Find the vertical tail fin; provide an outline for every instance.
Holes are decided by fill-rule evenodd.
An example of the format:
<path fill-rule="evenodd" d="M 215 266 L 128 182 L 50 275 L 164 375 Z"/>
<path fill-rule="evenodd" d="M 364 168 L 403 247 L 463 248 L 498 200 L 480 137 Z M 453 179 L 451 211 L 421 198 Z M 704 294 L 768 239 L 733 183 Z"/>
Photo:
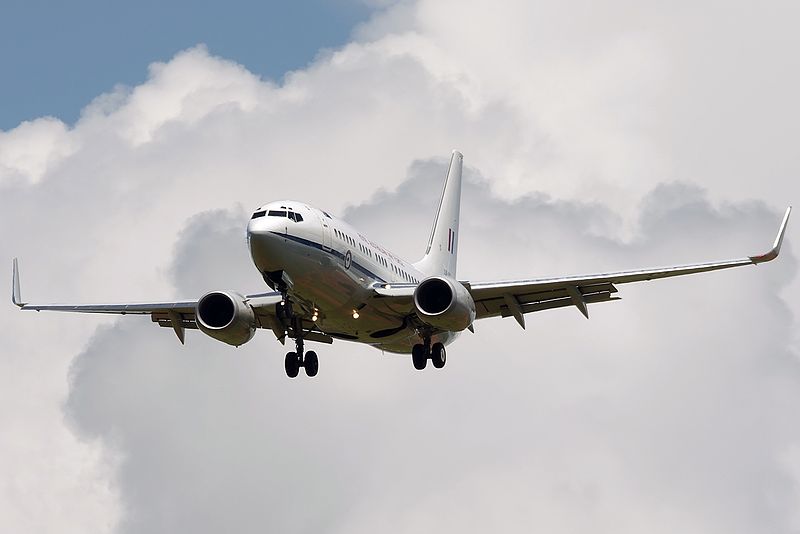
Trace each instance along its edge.
<path fill-rule="evenodd" d="M 428 276 L 437 275 L 456 276 L 462 177 L 462 169 L 463 155 L 458 151 L 454 149 L 451 159 L 440 202 L 429 240 L 426 252 L 423 258 L 415 264 L 415 267 Z"/>

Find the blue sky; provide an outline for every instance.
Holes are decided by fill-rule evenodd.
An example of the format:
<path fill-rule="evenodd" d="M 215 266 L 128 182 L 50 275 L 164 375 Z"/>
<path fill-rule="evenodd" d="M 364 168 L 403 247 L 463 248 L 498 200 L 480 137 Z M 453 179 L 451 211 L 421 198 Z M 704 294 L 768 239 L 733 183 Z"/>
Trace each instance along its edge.
<path fill-rule="evenodd" d="M 81 0 L 73 2 L 11 1 L 4 1 L 0 16 L 0 70 L 3 74 L 0 86 L 0 130 L 8 130 L 25 120 L 51 114 L 71 124 L 77 119 L 82 108 L 100 93 L 110 90 L 116 84 L 135 84 L 147 77 L 147 64 L 172 57 L 178 51 L 200 43 L 207 45 L 211 53 L 235 60 L 265 78 L 279 79 L 286 71 L 303 66 L 313 59 L 319 49 L 344 44 L 354 26 L 368 17 L 370 9 L 355 0 L 306 0 L 289 2 L 232 0 L 224 4 L 207 2 L 141 0 L 136 2 Z"/>

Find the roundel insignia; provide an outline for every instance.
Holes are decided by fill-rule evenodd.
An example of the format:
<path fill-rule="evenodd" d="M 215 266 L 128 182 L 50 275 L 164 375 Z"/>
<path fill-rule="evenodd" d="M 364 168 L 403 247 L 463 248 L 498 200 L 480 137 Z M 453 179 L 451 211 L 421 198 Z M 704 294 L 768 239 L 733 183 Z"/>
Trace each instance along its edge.
<path fill-rule="evenodd" d="M 349 269 L 351 267 L 352 261 L 352 255 L 350 250 L 348 250 L 345 255 L 344 262 L 345 269 Z"/>

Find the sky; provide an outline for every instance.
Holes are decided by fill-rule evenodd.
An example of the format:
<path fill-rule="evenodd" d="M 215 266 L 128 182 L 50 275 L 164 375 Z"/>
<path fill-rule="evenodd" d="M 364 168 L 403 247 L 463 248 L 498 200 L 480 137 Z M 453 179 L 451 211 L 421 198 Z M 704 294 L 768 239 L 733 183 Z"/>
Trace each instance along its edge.
<path fill-rule="evenodd" d="M 203 42 L 216 53 L 234 59 L 261 77 L 278 80 L 288 71 L 303 67 L 312 61 L 320 50 L 344 44 L 354 26 L 368 17 L 370 9 L 366 4 L 353 0 L 305 0 L 298 2 L 258 2 L 239 0 L 221 3 L 178 0 L 167 2 L 145 0 L 133 3 L 117 1 L 83 0 L 67 3 L 5 0 L 0 21 L 0 69 L 8 74 L 0 85 L 0 129 L 10 129 L 23 121 L 50 114 L 71 125 L 79 118 L 81 110 L 98 94 L 112 90 L 115 86 L 139 84 L 145 80 L 147 66 L 154 61 L 167 60 L 182 50 Z"/>
<path fill-rule="evenodd" d="M 244 230 L 251 209 L 273 199 L 297 198 L 337 214 L 410 261 L 422 254 L 451 148 L 466 156 L 458 278 L 480 280 L 586 273 L 754 255 L 769 249 L 785 207 L 800 197 L 798 135 L 797 3 L 639 2 L 419 1 L 317 5 L 321 18 L 276 15 L 283 38 L 269 46 L 244 8 L 176 9 L 154 23 L 153 8 L 105 7 L 116 26 L 58 41 L 69 17 L 91 21 L 101 9 L 63 15 L 48 10 L 34 26 L 32 6 L 19 14 L 14 52 L 3 46 L 2 65 L 19 93 L 31 97 L 4 114 L 0 129 L 0 264 L 19 256 L 24 300 L 103 301 L 196 298 L 212 288 L 254 292 L 264 287 L 248 258 Z M 20 313 L 10 305 L 0 310 L 0 530 L 11 532 L 375 532 L 609 532 L 797 533 L 800 529 L 800 340 L 795 221 L 790 221 L 782 256 L 769 265 L 620 287 L 620 302 L 590 306 L 590 321 L 573 308 L 529 315 L 525 331 L 510 319 L 486 319 L 450 346 L 445 370 L 414 371 L 410 359 L 343 342 L 319 348 L 320 374 L 314 379 L 286 379 L 282 347 L 265 331 L 238 350 L 191 331 L 185 346 L 146 319 Z M 53 77 L 65 72 L 86 71 L 68 95 L 60 95 Z M 140 25 L 159 35 L 141 47 Z M 117 43 L 95 51 L 95 41 Z"/>

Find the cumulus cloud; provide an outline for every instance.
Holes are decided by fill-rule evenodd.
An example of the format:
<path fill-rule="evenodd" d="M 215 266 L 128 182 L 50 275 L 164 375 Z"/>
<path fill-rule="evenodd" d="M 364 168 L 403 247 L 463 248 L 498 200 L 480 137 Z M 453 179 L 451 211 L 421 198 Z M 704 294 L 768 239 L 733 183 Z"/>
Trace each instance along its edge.
<path fill-rule="evenodd" d="M 21 124 L 11 132 L 0 132 L 0 179 L 12 184 L 15 180 L 29 180 L 35 183 L 44 175 L 46 171 L 75 150 L 69 139 L 66 126 L 59 120 L 52 118 L 44 118 Z"/>
<path fill-rule="evenodd" d="M 591 322 L 572 309 L 531 316 L 525 333 L 511 321 L 486 321 L 451 347 L 447 372 L 415 372 L 407 359 L 344 343 L 320 348 L 323 369 L 318 380 L 288 381 L 282 374 L 282 349 L 267 331 L 239 350 L 223 346 L 195 332 L 181 350 L 170 330 L 155 331 L 146 321 L 123 321 L 100 331 L 74 363 L 68 411 L 80 434 L 113 443 L 123 458 L 116 483 L 126 507 L 121 532 L 168 532 L 180 527 L 206 533 L 233 526 L 238 531 L 408 531 L 424 529 L 477 532 L 493 527 L 522 532 L 538 527 L 558 531 L 655 531 L 752 532 L 768 525 L 771 532 L 792 532 L 791 512 L 799 504 L 790 490 L 796 481 L 784 463 L 800 436 L 792 423 L 800 394 L 800 369 L 787 349 L 792 319 L 776 295 L 797 268 L 792 256 L 767 269 L 621 287 L 623 303 L 593 306 Z M 473 174 L 464 192 L 463 262 L 477 271 L 524 274 L 520 266 L 564 270 L 564 264 L 610 266 L 619 261 L 642 266 L 669 260 L 676 249 L 691 257 L 734 255 L 744 240 L 763 244 L 775 227 L 775 215 L 756 203 L 715 210 L 699 190 L 678 185 L 661 187 L 649 196 L 640 222 L 646 233 L 634 244 L 615 243 L 591 230 L 615 216 L 605 205 L 588 206 L 534 196 L 508 203 L 491 196 L 486 183 Z M 244 222 L 239 215 L 216 212 L 193 218 L 174 257 L 173 282 L 177 288 L 202 292 L 227 282 L 241 288 L 258 276 L 245 257 L 231 246 Z M 347 219 L 410 254 L 422 247 L 432 210 L 443 162 L 417 164 L 401 187 L 347 211 Z M 402 236 L 391 230 L 402 215 L 412 222 Z"/>
<path fill-rule="evenodd" d="M 198 46 L 152 67 L 145 83 L 97 97 L 73 126 L 42 117 L 0 134 L 0 258 L 22 257 L 23 295 L 27 300 L 113 300 L 193 297 L 206 288 L 261 289 L 244 247 L 245 213 L 267 199 L 298 198 L 342 214 L 392 249 L 412 259 L 421 253 L 448 150 L 460 147 L 470 166 L 459 264 L 463 278 L 519 277 L 655 265 L 760 252 L 775 232 L 779 209 L 798 196 L 796 150 L 798 70 L 794 66 L 796 4 L 726 5 L 724 19 L 713 5 L 606 4 L 456 3 L 419 1 L 385 6 L 348 44 L 274 84 Z M 549 527 L 551 531 L 594 530 L 785 531 L 797 528 L 798 440 L 788 418 L 796 411 L 797 305 L 791 227 L 783 259 L 768 266 L 623 288 L 623 302 L 595 307 L 588 323 L 573 309 L 537 315 L 524 333 L 512 321 L 489 321 L 454 345 L 446 372 L 415 373 L 406 359 L 343 343 L 324 351 L 320 378 L 288 382 L 281 371 L 281 349 L 266 331 L 237 351 L 196 335 L 181 349 L 171 332 L 142 320 L 24 314 L 2 309 L 3 377 L 0 450 L 0 529 L 12 531 L 158 531 L 233 525 L 242 532 L 266 525 L 286 530 L 418 530 L 435 524 L 450 529 Z M 69 426 L 60 405 L 66 397 Z"/>

